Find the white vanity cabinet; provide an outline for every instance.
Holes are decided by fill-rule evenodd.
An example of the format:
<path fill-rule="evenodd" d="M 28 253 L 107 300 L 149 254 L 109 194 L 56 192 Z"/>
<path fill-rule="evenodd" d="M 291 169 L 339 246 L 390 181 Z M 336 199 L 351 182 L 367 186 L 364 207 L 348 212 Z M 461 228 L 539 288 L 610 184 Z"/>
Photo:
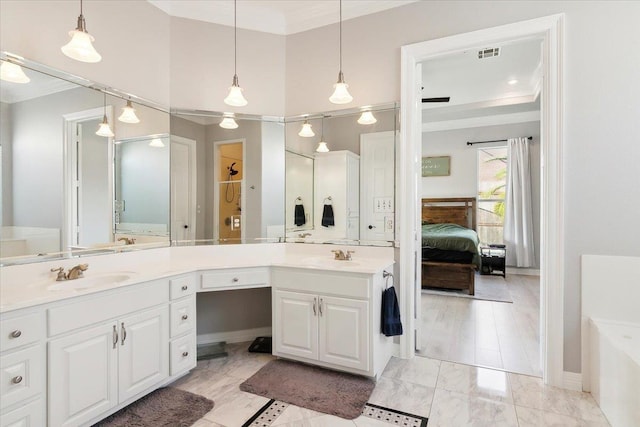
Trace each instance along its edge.
<path fill-rule="evenodd" d="M 170 279 L 170 295 L 171 299 L 170 310 L 170 335 L 171 339 L 169 352 L 170 358 L 170 375 L 173 376 L 183 373 L 195 367 L 197 362 L 196 323 L 196 274 L 190 274 Z"/>
<path fill-rule="evenodd" d="M 48 309 L 50 339 L 48 346 L 48 418 L 50 427 L 78 425 L 88 422 L 159 384 L 169 376 L 169 288 L 167 280 L 159 280 L 125 289 L 106 292 Z"/>
<path fill-rule="evenodd" d="M 392 340 L 380 334 L 382 274 L 367 274 L 274 267 L 272 271 L 273 313 L 273 355 L 374 377 L 380 375 L 390 357 Z"/>

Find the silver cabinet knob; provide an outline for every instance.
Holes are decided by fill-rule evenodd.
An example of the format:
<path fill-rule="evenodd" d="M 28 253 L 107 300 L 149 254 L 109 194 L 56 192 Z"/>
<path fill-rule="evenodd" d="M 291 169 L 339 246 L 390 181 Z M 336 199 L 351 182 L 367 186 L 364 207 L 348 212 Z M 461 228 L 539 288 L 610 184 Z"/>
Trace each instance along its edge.
<path fill-rule="evenodd" d="M 182 353 L 183 358 L 184 357 L 187 357 L 189 355 L 188 351 L 186 351 Z"/>
<path fill-rule="evenodd" d="M 23 377 L 19 375 L 11 379 L 13 384 L 18 384 L 22 382 L 23 378 Z"/>
<path fill-rule="evenodd" d="M 239 281 L 239 278 L 235 277 L 232 279 L 232 283 L 233 282 L 235 283 Z"/>
<path fill-rule="evenodd" d="M 188 290 L 188 287 L 189 286 L 185 285 L 181 287 L 182 291 L 184 291 Z"/>
<path fill-rule="evenodd" d="M 15 330 L 10 334 L 11 338 L 19 338 L 22 334 L 23 333 L 19 330 Z"/>
<path fill-rule="evenodd" d="M 182 320 L 186 320 L 188 319 L 188 315 L 187 314 L 183 314 L 185 315 L 182 315 Z"/>

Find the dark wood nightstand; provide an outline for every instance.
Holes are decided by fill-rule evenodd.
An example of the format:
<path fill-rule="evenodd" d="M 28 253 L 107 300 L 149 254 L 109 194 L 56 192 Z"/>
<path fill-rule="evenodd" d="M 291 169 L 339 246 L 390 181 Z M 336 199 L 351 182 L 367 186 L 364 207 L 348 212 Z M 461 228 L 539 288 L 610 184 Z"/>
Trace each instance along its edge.
<path fill-rule="evenodd" d="M 496 274 L 506 278 L 506 247 L 503 245 L 489 245 L 487 246 L 480 246 L 480 251 L 481 263 L 480 274 L 485 275 L 489 275 Z"/>

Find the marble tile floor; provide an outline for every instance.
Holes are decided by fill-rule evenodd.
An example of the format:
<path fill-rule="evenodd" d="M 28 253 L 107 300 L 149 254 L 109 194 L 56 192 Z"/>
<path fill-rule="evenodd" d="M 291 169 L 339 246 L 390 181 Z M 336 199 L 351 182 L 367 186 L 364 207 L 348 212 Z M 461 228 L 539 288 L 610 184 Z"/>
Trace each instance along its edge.
<path fill-rule="evenodd" d="M 410 360 L 392 358 L 368 401 L 373 404 L 429 418 L 428 427 L 486 426 L 497 427 L 507 426 L 522 427 L 547 426 L 605 427 L 609 424 L 590 394 L 559 389 L 543 385 L 540 378 L 422 357 L 416 357 Z M 215 403 L 214 408 L 196 423 L 194 427 L 240 427 L 268 402 L 267 398 L 240 391 L 239 385 L 274 357 L 269 355 L 246 352 L 249 343 L 227 345 L 228 357 L 198 362 L 198 366 L 188 375 L 172 385 L 211 398 Z M 294 406 L 289 404 L 271 425 L 286 427 L 389 427 L 390 424 L 362 416 L 354 420 L 347 420 Z"/>
<path fill-rule="evenodd" d="M 426 357 L 477 366 L 501 369 L 512 372 L 541 377 L 539 329 L 540 298 L 539 277 L 509 274 L 505 279 L 491 275 L 492 280 L 505 280 L 514 303 L 497 302 L 428 294 L 422 294 L 421 348 L 417 355 Z M 481 281 L 488 277 L 477 274 L 476 281 Z"/>

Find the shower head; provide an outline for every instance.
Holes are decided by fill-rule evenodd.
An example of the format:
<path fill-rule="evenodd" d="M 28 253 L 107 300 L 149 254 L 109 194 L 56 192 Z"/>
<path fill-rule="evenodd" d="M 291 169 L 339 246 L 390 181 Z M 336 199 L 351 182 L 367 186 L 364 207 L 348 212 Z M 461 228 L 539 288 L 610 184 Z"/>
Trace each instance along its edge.
<path fill-rule="evenodd" d="M 229 173 L 229 175 L 232 176 L 236 175 L 240 172 L 239 171 L 234 169 L 234 164 L 235 166 L 236 162 L 234 162 L 228 167 Z"/>

